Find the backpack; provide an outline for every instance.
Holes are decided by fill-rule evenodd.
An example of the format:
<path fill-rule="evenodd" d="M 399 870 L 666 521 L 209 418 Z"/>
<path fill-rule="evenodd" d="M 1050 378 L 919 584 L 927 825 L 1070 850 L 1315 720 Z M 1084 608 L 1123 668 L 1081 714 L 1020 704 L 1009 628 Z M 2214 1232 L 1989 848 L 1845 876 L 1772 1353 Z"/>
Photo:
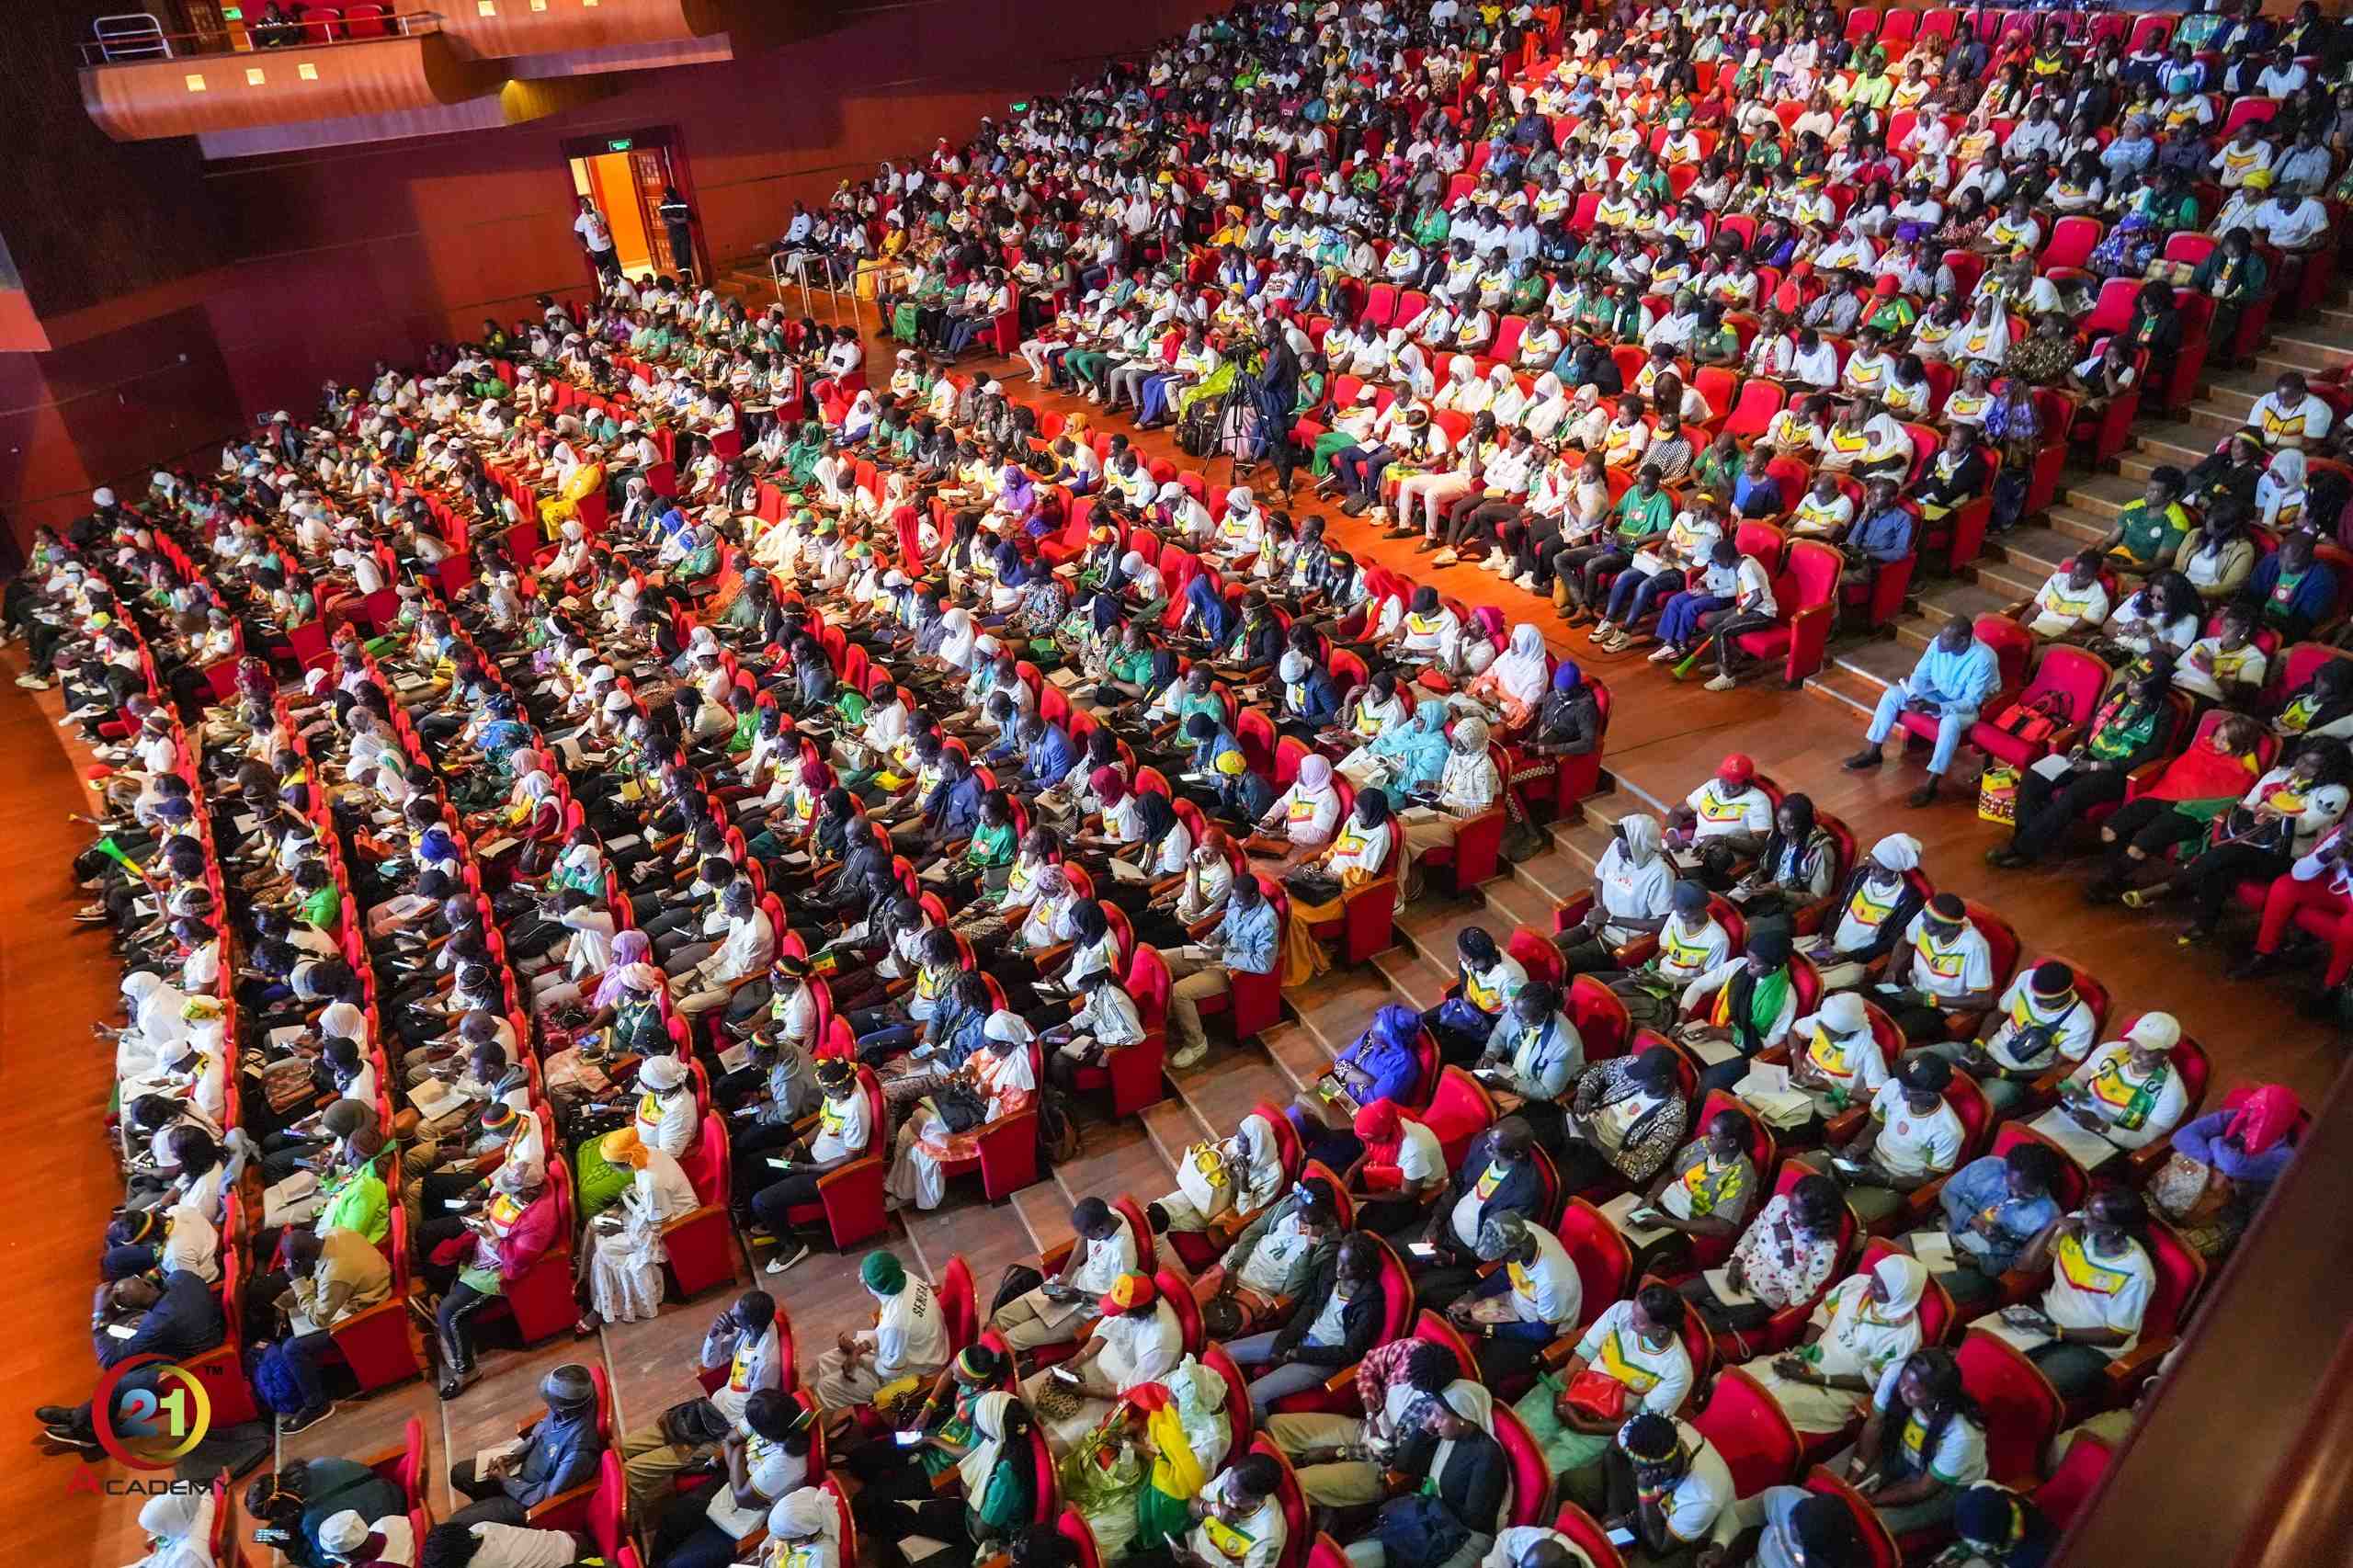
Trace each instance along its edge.
<path fill-rule="evenodd" d="M 1081 1134 L 1067 1096 L 1061 1090 L 1043 1086 L 1038 1094 L 1038 1136 L 1040 1159 L 1049 1166 L 1067 1163 L 1076 1158 L 1081 1149 Z"/>

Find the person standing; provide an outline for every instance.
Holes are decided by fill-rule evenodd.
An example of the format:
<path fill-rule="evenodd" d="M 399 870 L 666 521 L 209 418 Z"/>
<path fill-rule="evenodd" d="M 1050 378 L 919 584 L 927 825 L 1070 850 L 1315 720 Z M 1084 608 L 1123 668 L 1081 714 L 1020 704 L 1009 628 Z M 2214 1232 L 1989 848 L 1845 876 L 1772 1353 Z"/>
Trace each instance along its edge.
<path fill-rule="evenodd" d="M 609 224 L 591 197 L 584 194 L 578 198 L 579 211 L 573 225 L 574 231 L 580 236 L 588 257 L 602 280 L 619 275 L 621 270 Z"/>
<path fill-rule="evenodd" d="M 697 273 L 693 237 L 694 215 L 691 207 L 674 185 L 665 184 L 657 215 L 666 230 L 673 266 L 680 278 L 691 278 Z"/>

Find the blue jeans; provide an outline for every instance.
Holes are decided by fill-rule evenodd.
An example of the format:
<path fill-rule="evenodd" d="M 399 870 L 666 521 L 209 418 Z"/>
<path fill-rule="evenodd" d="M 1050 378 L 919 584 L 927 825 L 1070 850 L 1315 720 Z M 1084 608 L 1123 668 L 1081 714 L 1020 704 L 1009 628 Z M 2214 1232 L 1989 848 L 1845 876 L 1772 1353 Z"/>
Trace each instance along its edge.
<path fill-rule="evenodd" d="M 1685 581 L 1682 572 L 1668 568 L 1646 574 L 1630 566 L 1617 575 L 1612 584 L 1604 618 L 1620 626 L 1630 626 L 1642 619 L 1661 595 L 1680 591 Z"/>
<path fill-rule="evenodd" d="M 290 1337 L 280 1346 L 280 1352 L 300 1390 L 305 1412 L 316 1410 L 329 1403 L 319 1369 L 333 1348 L 333 1336 L 324 1331 Z"/>
<path fill-rule="evenodd" d="M 1385 447 L 1351 446 L 1333 455 L 1332 465 L 1344 491 L 1377 500 L 1381 475 L 1387 466 L 1388 455 Z"/>
<path fill-rule="evenodd" d="M 1961 710 L 1938 705 L 1937 710 L 1938 728 L 1928 771 L 1939 776 L 1948 770 L 1959 744 L 1978 717 L 1976 709 Z M 1874 746 L 1885 740 L 1896 726 L 1899 714 L 1913 696 L 1908 680 L 1897 682 L 1881 694 L 1865 738 Z"/>
<path fill-rule="evenodd" d="M 1661 611 L 1657 632 L 1663 642 L 1678 646 L 1687 646 L 1699 638 L 1700 619 L 1707 614 L 1731 607 L 1735 601 L 1729 597 L 1692 592 L 1679 592 L 1668 598 Z"/>

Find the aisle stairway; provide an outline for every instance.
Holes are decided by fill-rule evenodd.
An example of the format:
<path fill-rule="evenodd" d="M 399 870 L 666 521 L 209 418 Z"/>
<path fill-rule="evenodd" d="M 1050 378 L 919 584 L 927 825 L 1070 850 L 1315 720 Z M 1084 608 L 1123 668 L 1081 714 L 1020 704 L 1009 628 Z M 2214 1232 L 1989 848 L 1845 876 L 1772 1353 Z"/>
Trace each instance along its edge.
<path fill-rule="evenodd" d="M 1995 613 L 2029 597 L 2078 551 L 2106 540 L 2120 509 L 2140 496 L 2150 471 L 2162 464 L 2186 470 L 2207 456 L 2224 437 L 2242 427 L 2252 406 L 2285 370 L 2313 376 L 2336 369 L 2353 356 L 2353 299 L 2340 282 L 2328 305 L 2302 317 L 2277 324 L 2248 368 L 2217 369 L 2213 367 L 2183 417 L 2135 420 L 2132 446 L 2119 455 L 2113 473 L 2070 468 L 2056 501 L 2042 517 L 2006 534 L 1989 536 L 1983 558 L 1954 576 L 1915 581 L 1905 612 L 1893 623 L 1891 638 L 1834 641 L 1826 667 L 1806 683 L 1809 691 L 1869 714 L 1884 687 L 1907 674 L 1939 627 L 1951 617 Z"/>

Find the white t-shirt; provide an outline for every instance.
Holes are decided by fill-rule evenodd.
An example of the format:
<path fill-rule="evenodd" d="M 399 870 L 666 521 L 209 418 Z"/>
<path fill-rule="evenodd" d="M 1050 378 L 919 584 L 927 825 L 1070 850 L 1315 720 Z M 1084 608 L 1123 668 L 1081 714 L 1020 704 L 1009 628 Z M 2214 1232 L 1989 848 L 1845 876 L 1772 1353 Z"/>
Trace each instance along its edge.
<path fill-rule="evenodd" d="M 1630 1389 L 1629 1414 L 1643 1412 L 1672 1417 L 1683 1403 L 1693 1381 L 1693 1367 L 1680 1335 L 1671 1335 L 1665 1350 L 1654 1350 L 1644 1344 L 1633 1323 L 1633 1302 L 1621 1300 L 1609 1305 L 1586 1332 L 1574 1353 L 1590 1369 L 1606 1373 Z"/>
<path fill-rule="evenodd" d="M 1774 821 L 1773 801 L 1765 790 L 1753 785 L 1736 796 L 1719 779 L 1712 777 L 1688 794 L 1685 802 L 1695 813 L 1694 835 L 1699 841 L 1736 832 L 1762 835 L 1771 833 Z"/>
<path fill-rule="evenodd" d="M 1401 1176 L 1406 1183 L 1424 1183 L 1444 1180 L 1447 1175 L 1442 1143 L 1437 1134 L 1425 1124 L 1409 1119 L 1401 1119 L 1402 1136 L 1396 1161 Z"/>
<path fill-rule="evenodd" d="M 1561 1242 L 1548 1231 L 1530 1226 L 1528 1233 L 1537 1245 L 1537 1256 L 1528 1264 L 1512 1263 L 1506 1267 L 1510 1282 L 1510 1296 L 1521 1322 L 1560 1325 L 1571 1323 L 1580 1314 L 1582 1280 Z"/>
<path fill-rule="evenodd" d="M 1238 1568 L 1275 1568 L 1287 1542 L 1287 1528 L 1278 1497 L 1270 1494 L 1259 1506 L 1229 1526 L 1212 1515 L 1193 1528 L 1186 1541 L 1190 1552 L 1207 1562 Z M 1229 1467 L 1210 1483 L 1201 1495 L 1215 1502 L 1239 1494 L 1233 1484 L 1233 1471 Z"/>
<path fill-rule="evenodd" d="M 1489 1551 L 1477 1568 L 1517 1568 L 1528 1551 L 1541 1541 L 1553 1541 L 1566 1550 L 1569 1568 L 1592 1568 L 1591 1559 L 1559 1531 L 1541 1526 L 1511 1526 L 1498 1532 Z"/>
<path fill-rule="evenodd" d="M 1872 1150 L 1877 1163 L 1890 1174 L 1912 1178 L 1949 1171 L 1955 1167 L 1965 1142 L 1965 1131 L 1956 1113 L 1941 1098 L 1935 1111 L 1924 1117 L 1914 1112 L 1906 1102 L 1904 1085 L 1893 1080 L 1883 1085 L 1872 1099 L 1873 1115 L 1881 1124 Z"/>
<path fill-rule="evenodd" d="M 1909 983 L 1940 998 L 1948 999 L 1990 989 L 1994 981 L 1989 945 L 1973 925 L 1965 921 L 1959 934 L 1949 942 L 1939 942 L 1927 936 L 1925 911 L 1915 915 L 1903 935 L 1915 956 L 1908 974 Z"/>
<path fill-rule="evenodd" d="M 2120 1345 L 2096 1347 L 2112 1359 L 2136 1344 L 2154 1285 L 2154 1269 L 2143 1248 L 2129 1241 L 2122 1258 L 2093 1257 L 2084 1244 L 2063 1233 L 2052 1247 L 2052 1279 L 2040 1302 L 2043 1312 L 2055 1324 L 2064 1329 L 2110 1329 L 2128 1335 Z"/>
<path fill-rule="evenodd" d="M 573 226 L 590 251 L 601 251 L 612 248 L 612 239 L 608 222 L 599 211 L 591 209 L 583 211 L 577 216 Z"/>
<path fill-rule="evenodd" d="M 1984 1045 L 1989 1055 L 2006 1068 L 2020 1070 L 2046 1068 L 2053 1064 L 2053 1057 L 2030 1062 L 2021 1061 L 2011 1047 L 2020 1028 L 2040 1027 L 2049 1029 L 2057 1056 L 2072 1062 L 2081 1061 L 2095 1041 L 2093 1009 L 2080 997 L 2072 994 L 2063 1007 L 2053 1010 L 2037 1006 L 2031 995 L 2030 971 L 2018 973 L 1996 1003 L 2002 1022 Z"/>
<path fill-rule="evenodd" d="M 1737 1492 L 1730 1471 L 1722 1457 L 1696 1428 L 1679 1419 L 1676 1424 L 1679 1440 L 1691 1458 L 1688 1469 L 1662 1505 L 1669 1534 L 1677 1541 L 1688 1543 L 1714 1540 L 1729 1543 L 1738 1527 L 1733 1505 Z"/>
<path fill-rule="evenodd" d="M 1245 1288 L 1266 1293 L 1278 1293 L 1289 1277 L 1295 1260 L 1311 1245 L 1308 1238 L 1301 1233 L 1297 1208 L 1271 1223 L 1263 1232 L 1238 1273 L 1238 1282 Z"/>
<path fill-rule="evenodd" d="M 1080 1244 L 1086 1250 L 1086 1258 L 1070 1281 L 1075 1289 L 1091 1296 L 1102 1296 L 1120 1276 L 1134 1269 L 1137 1250 L 1128 1224 L 1123 1219 L 1112 1235 L 1103 1240 L 1084 1240 Z"/>
<path fill-rule="evenodd" d="M 948 1361 L 949 1348 L 944 1316 L 930 1284 L 910 1277 L 899 1293 L 883 1301 L 878 1321 L 872 1332 L 877 1373 L 886 1381 L 909 1372 L 933 1372 Z"/>
<path fill-rule="evenodd" d="M 1899 1440 L 1910 1464 L 1954 1488 L 1967 1487 L 1985 1480 L 1989 1474 L 1984 1431 L 1958 1414 L 1945 1422 L 1932 1452 L 1922 1452 L 1927 1438 L 1927 1425 L 1917 1413 L 1908 1413 Z M 1906 1358 L 1891 1360 L 1880 1378 L 1873 1397 L 1874 1409 L 1885 1414 L 1893 1410 L 1897 1387 Z"/>
<path fill-rule="evenodd" d="M 567 1568 L 578 1558 L 578 1543 L 569 1532 L 523 1528 L 486 1522 L 470 1526 L 480 1545 L 472 1561 L 475 1568 Z"/>
<path fill-rule="evenodd" d="M 870 1140 L 869 1104 L 863 1089 L 856 1089 L 840 1100 L 827 1098 L 821 1101 L 818 1113 L 820 1119 L 817 1135 L 811 1141 L 810 1151 L 813 1160 L 824 1162 L 864 1153 Z"/>

